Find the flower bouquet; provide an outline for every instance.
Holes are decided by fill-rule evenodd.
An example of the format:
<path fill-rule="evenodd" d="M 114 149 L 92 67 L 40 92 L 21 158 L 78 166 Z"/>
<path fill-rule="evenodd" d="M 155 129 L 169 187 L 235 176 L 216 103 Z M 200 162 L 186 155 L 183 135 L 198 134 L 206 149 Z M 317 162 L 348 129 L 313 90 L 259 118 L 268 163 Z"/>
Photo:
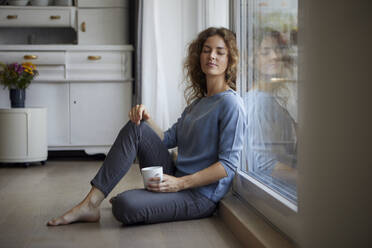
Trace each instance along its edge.
<path fill-rule="evenodd" d="M 35 65 L 29 62 L 20 64 L 18 63 L 14 63 L 8 64 L 0 63 L 0 82 L 4 87 L 4 89 L 7 88 L 10 90 L 10 94 L 11 106 L 14 107 L 23 108 L 25 99 L 25 89 L 29 86 L 31 82 L 38 73 Z"/>

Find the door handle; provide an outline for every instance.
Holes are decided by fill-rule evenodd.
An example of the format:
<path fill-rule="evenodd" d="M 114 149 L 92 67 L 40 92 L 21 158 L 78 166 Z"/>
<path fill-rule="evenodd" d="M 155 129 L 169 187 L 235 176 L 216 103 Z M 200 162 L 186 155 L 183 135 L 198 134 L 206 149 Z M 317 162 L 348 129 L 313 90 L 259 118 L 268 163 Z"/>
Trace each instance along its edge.
<path fill-rule="evenodd" d="M 100 60 L 101 58 L 101 56 L 88 56 L 88 60 Z"/>
<path fill-rule="evenodd" d="M 38 58 L 38 56 L 36 55 L 24 55 L 24 59 L 29 60 L 33 60 Z"/>
<path fill-rule="evenodd" d="M 82 22 L 81 26 L 81 30 L 82 32 L 86 32 L 86 23 L 84 22 Z"/>
<path fill-rule="evenodd" d="M 16 19 L 19 17 L 16 15 L 9 15 L 8 14 L 7 19 Z"/>
<path fill-rule="evenodd" d="M 50 19 L 53 20 L 57 20 L 61 19 L 61 16 L 50 16 Z"/>

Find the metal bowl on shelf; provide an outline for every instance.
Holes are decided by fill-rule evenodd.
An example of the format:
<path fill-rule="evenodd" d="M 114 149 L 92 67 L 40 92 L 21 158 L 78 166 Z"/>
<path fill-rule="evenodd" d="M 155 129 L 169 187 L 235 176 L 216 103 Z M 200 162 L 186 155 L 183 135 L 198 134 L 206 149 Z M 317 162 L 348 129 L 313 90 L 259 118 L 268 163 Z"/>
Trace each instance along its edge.
<path fill-rule="evenodd" d="M 34 6 L 48 6 L 49 2 L 49 0 L 31 0 L 31 5 Z"/>
<path fill-rule="evenodd" d="M 54 5 L 57 6 L 72 6 L 72 0 L 54 0 Z"/>
<path fill-rule="evenodd" d="M 14 6 L 26 6 L 28 4 L 29 0 L 8 0 L 8 4 Z"/>

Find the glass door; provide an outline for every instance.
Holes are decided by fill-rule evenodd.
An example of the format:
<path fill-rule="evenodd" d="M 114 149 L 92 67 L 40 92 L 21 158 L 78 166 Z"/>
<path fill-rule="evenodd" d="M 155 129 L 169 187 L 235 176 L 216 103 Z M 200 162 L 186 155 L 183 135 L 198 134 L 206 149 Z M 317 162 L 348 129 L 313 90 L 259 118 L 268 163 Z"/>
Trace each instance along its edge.
<path fill-rule="evenodd" d="M 235 15 L 236 30 L 241 53 L 240 93 L 244 101 L 247 113 L 247 130 L 242 158 L 241 167 L 234 185 L 234 190 L 247 201 L 256 208 L 270 221 L 290 236 L 294 237 L 297 206 L 297 129 L 298 122 L 297 109 L 297 27 L 298 0 L 241 0 L 239 5 L 235 7 Z"/>

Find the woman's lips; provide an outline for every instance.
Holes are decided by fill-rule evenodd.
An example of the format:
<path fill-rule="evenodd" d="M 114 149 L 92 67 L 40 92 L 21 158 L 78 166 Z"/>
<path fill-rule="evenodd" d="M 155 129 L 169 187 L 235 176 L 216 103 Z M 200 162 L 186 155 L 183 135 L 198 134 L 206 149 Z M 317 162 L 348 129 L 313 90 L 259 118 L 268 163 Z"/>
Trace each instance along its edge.
<path fill-rule="evenodd" d="M 217 67 L 217 65 L 213 63 L 209 62 L 208 64 L 207 62 L 207 66 L 212 67 Z"/>

